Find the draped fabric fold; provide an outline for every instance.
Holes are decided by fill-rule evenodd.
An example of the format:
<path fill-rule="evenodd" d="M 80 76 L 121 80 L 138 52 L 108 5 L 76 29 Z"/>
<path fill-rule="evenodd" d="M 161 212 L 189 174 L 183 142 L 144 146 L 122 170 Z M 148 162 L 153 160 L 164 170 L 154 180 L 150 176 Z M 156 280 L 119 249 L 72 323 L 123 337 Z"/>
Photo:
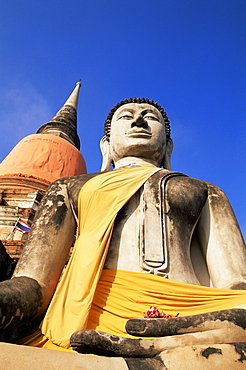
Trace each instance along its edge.
<path fill-rule="evenodd" d="M 118 212 L 152 174 L 161 169 L 147 166 L 112 171 L 101 174 L 89 180 L 82 188 L 79 195 L 79 233 L 72 256 L 54 295 L 43 322 L 41 329 L 42 333 L 54 343 L 65 348 L 69 348 L 70 344 L 69 339 L 72 333 L 86 328 L 88 318 L 94 295 L 107 254 L 115 218 Z"/>
<path fill-rule="evenodd" d="M 95 294 L 87 325 L 87 329 L 94 329 L 123 337 L 136 338 L 126 333 L 125 326 L 128 319 L 135 318 L 143 318 L 143 313 L 147 311 L 150 306 L 157 306 L 158 309 L 168 314 L 183 316 L 193 315 L 227 309 L 246 303 L 246 290 L 234 290 L 213 288 L 183 283 L 146 273 L 114 270 L 103 270 Z"/>

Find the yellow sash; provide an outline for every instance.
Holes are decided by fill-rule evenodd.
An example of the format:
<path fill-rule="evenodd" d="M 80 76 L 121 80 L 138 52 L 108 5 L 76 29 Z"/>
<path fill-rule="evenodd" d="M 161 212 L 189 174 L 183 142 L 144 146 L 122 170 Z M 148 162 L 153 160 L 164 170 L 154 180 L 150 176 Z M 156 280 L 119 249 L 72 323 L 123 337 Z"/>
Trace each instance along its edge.
<path fill-rule="evenodd" d="M 147 311 L 150 306 L 156 306 L 159 310 L 168 314 L 184 316 L 204 313 L 227 309 L 246 303 L 246 290 L 234 290 L 213 288 L 183 283 L 150 274 L 127 271 L 103 270 L 96 289 L 87 325 L 87 329 L 93 329 L 116 335 L 123 337 L 136 338 L 126 333 L 125 326 L 128 319 L 135 318 L 143 318 L 143 313 Z"/>
<path fill-rule="evenodd" d="M 125 326 L 128 319 L 135 318 L 141 318 L 150 306 L 157 306 L 158 309 L 168 314 L 184 316 L 204 313 L 232 308 L 246 302 L 246 290 L 238 290 L 220 289 L 194 285 L 179 282 L 153 275 L 145 273 L 117 270 L 103 270 L 96 288 L 95 293 L 90 311 L 86 329 L 93 329 L 123 337 L 136 338 L 126 333 Z M 18 343 L 22 344 L 51 349 L 58 350 L 72 351 L 56 345 L 50 340 L 49 340 L 38 331 Z"/>
<path fill-rule="evenodd" d="M 79 195 L 79 235 L 75 244 L 74 251 L 64 274 L 56 290 L 43 322 L 41 329 L 42 333 L 54 343 L 65 348 L 69 348 L 69 338 L 73 332 L 86 328 L 88 318 L 96 287 L 106 258 L 114 223 L 115 218 L 118 212 L 136 192 L 150 176 L 159 170 L 159 168 L 153 167 L 135 167 L 135 168 L 116 170 L 101 174 L 88 181 L 82 188 Z"/>

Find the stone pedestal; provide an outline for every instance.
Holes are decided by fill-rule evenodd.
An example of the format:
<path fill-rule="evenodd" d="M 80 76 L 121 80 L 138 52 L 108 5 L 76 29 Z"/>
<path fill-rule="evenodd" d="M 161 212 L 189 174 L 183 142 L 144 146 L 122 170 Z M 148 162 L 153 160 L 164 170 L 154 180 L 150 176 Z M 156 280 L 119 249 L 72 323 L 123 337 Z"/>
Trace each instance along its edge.
<path fill-rule="evenodd" d="M 211 346 L 201 345 L 180 347 L 162 352 L 153 358 L 131 358 L 125 359 L 121 357 L 106 357 L 102 356 L 88 355 L 59 351 L 17 345 L 4 343 L 0 343 L 0 359 L 1 369 L 16 370 L 38 370 L 42 369 L 49 370 L 65 370 L 69 369 L 88 370 L 94 369 L 107 370 L 163 370 L 195 370 L 193 369 L 205 370 L 209 369 L 216 370 L 229 369 L 238 370 L 246 368 L 246 343 L 210 345 Z"/>
<path fill-rule="evenodd" d="M 128 368 L 124 359 L 122 358 L 113 358 L 101 357 L 90 355 L 85 355 L 74 353 L 37 348 L 17 345 L 4 343 L 0 343 L 0 369 L 17 370 L 39 370 L 43 369 L 48 370 L 66 370 L 70 369 L 83 370 L 101 369 L 120 370 L 127 370 Z"/>

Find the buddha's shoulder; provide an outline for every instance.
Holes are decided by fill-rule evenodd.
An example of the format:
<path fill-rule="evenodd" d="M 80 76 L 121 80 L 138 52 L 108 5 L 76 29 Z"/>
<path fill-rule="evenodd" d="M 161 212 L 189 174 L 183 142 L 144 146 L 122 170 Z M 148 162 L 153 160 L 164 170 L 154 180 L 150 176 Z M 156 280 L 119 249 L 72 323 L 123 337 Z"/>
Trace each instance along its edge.
<path fill-rule="evenodd" d="M 165 187 L 170 191 L 174 192 L 178 192 L 193 193 L 191 192 L 200 193 L 218 193 L 216 194 L 223 193 L 223 192 L 219 187 L 209 182 L 195 178 L 187 176 L 186 174 L 173 171 L 169 171 L 169 176 L 168 174 L 167 179 L 164 183 L 163 181 Z"/>
<path fill-rule="evenodd" d="M 85 174 L 77 176 L 60 178 L 53 182 L 48 188 L 46 192 L 49 193 L 54 193 L 62 188 L 69 193 L 67 194 L 72 197 L 72 198 L 77 197 L 80 190 L 87 181 L 100 174 L 100 172 L 97 173 Z"/>

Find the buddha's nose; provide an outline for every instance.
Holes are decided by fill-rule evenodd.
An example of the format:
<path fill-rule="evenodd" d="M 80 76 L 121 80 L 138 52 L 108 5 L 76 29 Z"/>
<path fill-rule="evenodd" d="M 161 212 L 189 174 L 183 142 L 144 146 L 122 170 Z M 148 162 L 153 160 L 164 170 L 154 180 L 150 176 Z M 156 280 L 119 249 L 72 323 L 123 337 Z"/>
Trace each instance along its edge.
<path fill-rule="evenodd" d="M 132 127 L 136 126 L 139 127 L 147 127 L 148 125 L 147 121 L 141 116 L 143 115 L 139 115 L 132 123 Z"/>

